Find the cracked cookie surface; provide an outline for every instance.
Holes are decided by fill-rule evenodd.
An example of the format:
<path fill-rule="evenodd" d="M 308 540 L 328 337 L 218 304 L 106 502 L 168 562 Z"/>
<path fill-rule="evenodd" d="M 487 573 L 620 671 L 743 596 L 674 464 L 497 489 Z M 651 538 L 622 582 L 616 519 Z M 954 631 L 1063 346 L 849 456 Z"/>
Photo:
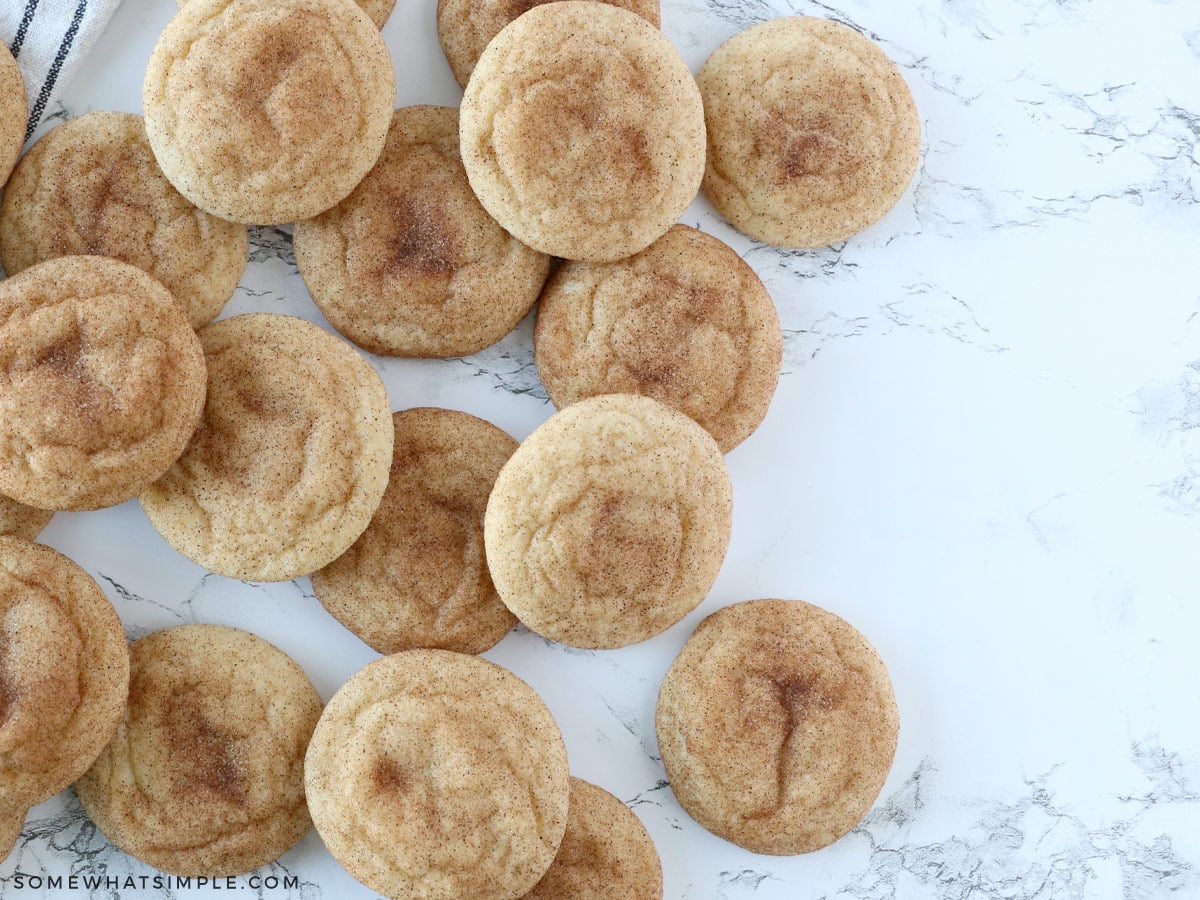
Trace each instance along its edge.
<path fill-rule="evenodd" d="M 357 4 L 367 13 L 377 27 L 382 28 L 394 8 L 396 0 L 356 0 Z M 181 8 L 187 4 L 190 0 L 177 0 L 177 6 Z"/>
<path fill-rule="evenodd" d="M 617 896 L 625 900 L 663 900 L 663 879 L 661 861 L 652 840 L 638 817 L 621 800 L 602 788 L 573 776 L 570 782 L 570 795 L 568 821 L 562 843 L 549 870 L 523 900 L 606 900 Z"/>
<path fill-rule="evenodd" d="M 517 900 L 547 871 L 563 837 L 567 820 L 569 781 L 566 751 L 558 726 L 540 698 L 527 684 L 503 668 L 476 657 L 439 650 L 412 650 L 381 658 L 359 671 L 331 698 L 314 733 L 305 762 L 306 791 L 315 826 L 331 853 L 357 880 L 385 896 L 427 900 L 469 897 L 479 900 Z"/>
<path fill-rule="evenodd" d="M 681 411 L 700 423 L 716 439 L 723 452 L 728 452 L 756 429 L 765 416 L 778 381 L 782 356 L 782 333 L 773 301 L 757 275 L 732 249 L 719 240 L 687 226 L 675 225 L 649 248 L 625 260 L 606 264 L 570 262 L 560 267 L 541 295 L 535 333 L 535 360 L 541 381 L 558 409 L 587 397 L 608 393 L 642 393 Z"/>
<path fill-rule="evenodd" d="M 4 185 L 17 162 L 24 141 L 28 120 L 27 96 L 23 77 L 7 45 L 0 44 L 0 186 Z"/>
<path fill-rule="evenodd" d="M 458 110 L 443 107 L 417 106 L 396 110 L 381 157 L 354 192 L 334 208 L 294 228 L 296 262 L 316 304 L 340 333 L 372 352 L 394 356 L 445 357 L 469 355 L 490 346 L 512 330 L 533 305 L 547 277 L 551 259 L 514 239 L 488 215 L 471 190 L 459 155 Z"/>
<path fill-rule="evenodd" d="M 194 205 L 229 221 L 264 225 L 296 222 L 314 216 L 345 198 L 371 167 L 382 149 L 395 100 L 395 78 L 389 52 L 376 27 L 359 7 L 341 0 L 191 0 L 163 30 L 149 60 L 143 88 L 143 106 L 148 137 L 163 173 Z"/>
<path fill-rule="evenodd" d="M 897 203 L 915 174 L 920 144 L 920 125 L 913 97 L 898 68 L 874 42 L 841 23 L 813 17 L 793 17 L 765 21 L 731 38 L 713 53 L 697 76 L 704 103 L 709 142 L 703 190 L 721 214 L 742 232 L 771 244 L 796 248 L 818 248 L 846 239 L 881 219 Z"/>
<path fill-rule="evenodd" d="M 16 538 L 0 536 L 0 832 L 19 832 L 27 809 L 66 788 L 89 768 L 113 735 L 125 708 L 129 677 L 129 661 L 124 633 L 115 609 L 91 576 L 56 550 Z M 7 834 L 0 834 L 0 859 L 7 850 Z"/>
<path fill-rule="evenodd" d="M 392 457 L 391 411 L 384 384 L 366 360 L 342 340 L 304 319 L 260 312 L 217 321 L 199 332 L 209 371 L 207 402 L 194 438 L 172 468 L 139 496 L 154 527 L 183 555 L 219 574 L 256 581 L 285 581 L 323 567 L 345 551 L 365 529 L 383 494 Z"/>
<path fill-rule="evenodd" d="M 75 788 L 87 815 L 117 847 L 156 868 L 178 875 L 232 875 L 247 872 L 273 861 L 302 838 L 311 825 L 304 798 L 302 765 L 306 747 L 322 708 L 319 695 L 299 665 L 274 645 L 248 632 L 222 625 L 200 624 L 169 628 L 143 637 L 129 647 L 132 662 L 128 710 L 111 742 Z"/>
<path fill-rule="evenodd" d="M 702 101 L 690 71 L 663 33 L 629 10 L 589 0 L 561 0 L 530 9 L 503 29 L 486 48 L 466 87 L 460 116 L 461 152 L 471 186 L 488 212 L 517 239 L 545 253 L 569 259 L 612 261 L 641 251 L 674 224 L 697 195 L 704 168 L 704 125 Z"/>
<path fill-rule="evenodd" d="M 553 415 L 521 445 L 499 475 L 485 514 L 485 544 L 489 568 L 502 600 L 526 626 L 545 637 L 579 648 L 614 648 L 643 641 L 675 624 L 703 600 L 725 559 L 732 523 L 732 486 L 720 449 L 710 435 L 688 417 L 650 398 L 636 395 L 606 395 L 583 400 Z"/>
<path fill-rule="evenodd" d="M 875 650 L 857 630 L 836 615 L 802 601 L 762 600 L 737 603 L 708 616 L 696 629 L 664 677 L 658 699 L 655 723 L 660 749 L 673 792 L 685 810 L 707 830 L 752 852 L 777 855 L 803 854 L 829 845 L 852 829 L 867 813 L 885 782 L 896 750 L 899 718 L 889 674 Z"/>
<path fill-rule="evenodd" d="M 134 497 L 171 466 L 183 451 L 200 417 L 205 397 L 205 364 L 200 344 L 180 305 L 159 282 L 133 266 L 101 256 L 70 256 L 47 261 L 0 282 L 0 492 L 17 501 L 43 509 L 84 510 L 111 506 Z"/>
<path fill-rule="evenodd" d="M 489 493 L 502 466 L 517 448 L 517 442 L 494 425 L 465 413 L 445 409 L 417 408 L 394 413 L 394 454 L 387 489 L 370 525 L 350 549 L 311 577 L 318 600 L 332 615 L 374 649 L 384 654 L 425 647 L 477 654 L 492 647 L 512 629 L 517 620 L 498 597 L 486 566 L 483 542 L 483 517 Z"/>
<path fill-rule="evenodd" d="M 141 116 L 117 112 L 93 112 L 59 125 L 48 132 L 24 155 L 5 189 L 0 214 L 0 260 L 9 276 L 54 257 L 82 254 L 112 257 L 135 266 L 158 279 L 183 306 L 194 329 L 211 321 L 234 293 L 248 258 L 247 228 L 207 214 L 187 201 L 162 174 L 150 148 Z"/>

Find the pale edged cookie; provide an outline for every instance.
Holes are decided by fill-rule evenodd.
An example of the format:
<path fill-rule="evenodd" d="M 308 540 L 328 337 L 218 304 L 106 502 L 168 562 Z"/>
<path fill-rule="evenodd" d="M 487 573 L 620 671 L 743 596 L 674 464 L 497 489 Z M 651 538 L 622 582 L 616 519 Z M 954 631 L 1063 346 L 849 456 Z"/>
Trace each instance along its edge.
<path fill-rule="evenodd" d="M 17 162 L 25 137 L 28 121 L 27 94 L 22 74 L 7 45 L 0 43 L 0 186 L 4 185 Z"/>
<path fill-rule="evenodd" d="M 758 276 L 732 249 L 718 239 L 684 225 L 676 225 L 644 251 L 624 260 L 603 264 L 570 261 L 559 268 L 541 295 L 534 338 L 536 368 L 552 402 L 560 409 L 583 398 L 608 393 L 642 393 L 681 411 L 700 423 L 716 439 L 723 452 L 729 452 L 753 432 L 765 417 L 779 378 L 782 356 L 782 332 L 774 303 Z"/>
<path fill-rule="evenodd" d="M 91 112 L 49 130 L 21 159 L 4 192 L 0 215 L 0 261 L 10 276 L 45 260 L 68 255 L 95 255 L 116 258 L 142 269 L 160 281 L 184 307 L 193 329 L 212 321 L 233 294 L 248 260 L 247 227 L 215 218 L 192 205 L 166 180 L 153 156 L 141 117 L 124 112 Z"/>
<path fill-rule="evenodd" d="M 729 39 L 709 57 L 696 79 L 704 99 L 709 141 L 703 191 L 720 213 L 741 232 L 771 244 L 794 248 L 816 248 L 846 239 L 880 220 L 898 201 L 915 175 L 920 145 L 920 124 L 912 94 L 898 68 L 874 42 L 841 23 L 813 17 L 785 17 L 761 23 Z"/>
<path fill-rule="evenodd" d="M 346 197 L 374 163 L 381 151 L 395 101 L 394 68 L 378 29 L 357 5 L 340 0 L 190 0 L 162 32 L 149 60 L 143 87 L 144 125 L 163 174 L 190 202 L 214 215 L 237 222 L 263 225 L 295 222 L 316 215 Z"/>
<path fill-rule="evenodd" d="M 518 446 L 516 441 L 494 425 L 463 412 L 431 408 L 416 408 L 394 413 L 394 448 L 388 485 L 379 507 L 366 530 L 348 551 L 311 576 L 317 599 L 340 622 L 378 652 L 388 654 L 414 648 L 438 648 L 472 654 L 484 652 L 503 638 L 516 623 L 516 618 L 500 600 L 488 572 L 483 543 L 483 517 L 489 494 L 500 470 Z"/>
<path fill-rule="evenodd" d="M 691 419 L 649 397 L 623 394 L 587 398 L 554 414 L 530 435 L 500 472 L 485 513 L 485 548 L 493 580 L 503 601 L 525 625 L 542 636 L 579 648 L 615 648 L 646 640 L 678 622 L 704 599 L 724 560 L 731 532 L 732 486 L 722 455 L 713 438 Z"/>
<path fill-rule="evenodd" d="M 466 86 L 477 62 L 487 45 L 506 25 L 528 10 L 551 0 L 437 0 L 437 27 L 439 40 L 455 78 L 462 87 Z M 626 9 L 640 16 L 657 28 L 661 25 L 659 0 L 604 0 L 612 5 Z"/>
<path fill-rule="evenodd" d="M 617 897 L 627 900 L 663 900 L 663 879 L 661 861 L 652 840 L 640 820 L 621 800 L 602 788 L 576 777 L 571 777 L 567 829 L 550 869 L 523 900 L 606 900 Z"/>
<path fill-rule="evenodd" d="M 200 343 L 179 304 L 157 280 L 129 264 L 99 256 L 72 256 L 48 260 L 0 282 L 0 492 L 18 502 L 44 509 L 81 510 L 111 506 L 131 498 L 166 471 L 182 453 L 199 421 L 205 398 L 205 365 Z"/>
<path fill-rule="evenodd" d="M 661 683 L 656 714 L 657 739 L 672 789 L 683 808 L 705 829 L 754 853 L 790 856 L 821 849 L 849 832 L 865 815 L 877 797 L 890 770 L 897 744 L 899 717 L 888 671 L 876 651 L 854 627 L 830 612 L 801 601 L 761 600 L 736 603 L 707 617 L 688 640 Z"/>
<path fill-rule="evenodd" d="M 5 535 L 33 541 L 50 521 L 54 514 L 54 510 L 44 510 L 22 504 L 9 498 L 0 495 L 0 536 Z"/>
<path fill-rule="evenodd" d="M 384 384 L 368 362 L 344 341 L 306 320 L 272 313 L 254 313 L 217 321 L 199 332 L 208 368 L 207 400 L 194 437 L 170 471 L 140 494 L 141 504 L 154 527 L 178 552 L 216 573 L 245 580 L 280 581 L 312 573 L 340 555 L 360 536 L 376 510 L 386 485 L 392 452 L 391 410 Z"/>
<path fill-rule="evenodd" d="M 395 111 L 383 153 L 373 168 L 348 198 L 319 216 L 295 226 L 294 245 L 297 264 L 314 301 L 337 331 L 371 352 L 394 356 L 445 357 L 469 355 L 485 348 L 512 330 L 535 302 L 549 272 L 550 258 L 520 243 L 492 219 L 474 196 L 459 157 L 458 110 L 443 107 L 413 106 Z"/>
<path fill-rule="evenodd" d="M 548 870 L 562 840 L 568 817 L 569 777 L 565 744 L 551 713 L 532 688 L 512 673 L 481 658 L 438 650 L 412 650 L 378 659 L 355 674 L 330 700 L 313 735 L 305 762 L 306 792 L 314 824 L 330 853 L 356 880 L 387 897 L 426 900 L 468 897 L 478 900 L 517 900 Z"/>
<path fill-rule="evenodd" d="M 355 0 L 358 4 L 367 14 L 378 27 L 382 28 L 393 10 L 396 0 Z M 177 0 L 177 5 L 181 8 L 187 4 L 190 0 Z"/>
<path fill-rule="evenodd" d="M 49 547 L 12 537 L 0 537 L 0 854 L 7 853 L 20 830 L 26 809 L 64 790 L 87 770 L 113 735 L 125 709 L 129 679 L 129 660 L 125 636 L 116 611 L 95 580 L 74 562 Z"/>
<path fill-rule="evenodd" d="M 87 815 L 114 845 L 151 866 L 173 874 L 218 876 L 242 874 L 274 861 L 305 835 L 311 826 L 303 791 L 303 761 L 307 745 L 322 709 L 320 697 L 301 667 L 278 647 L 251 633 L 224 625 L 196 624 L 173 627 L 149 634 L 130 645 L 131 673 L 128 709 L 110 743 L 74 787 Z"/>
<path fill-rule="evenodd" d="M 472 187 L 487 211 L 510 233 L 533 248 L 562 258 L 609 262 L 643 250 L 676 222 L 698 193 L 704 167 L 705 141 L 703 106 L 694 79 L 670 41 L 657 28 L 629 10 L 590 0 L 560 0 L 532 8 L 509 24 L 488 44 L 466 87 L 460 115 L 461 154 Z"/>

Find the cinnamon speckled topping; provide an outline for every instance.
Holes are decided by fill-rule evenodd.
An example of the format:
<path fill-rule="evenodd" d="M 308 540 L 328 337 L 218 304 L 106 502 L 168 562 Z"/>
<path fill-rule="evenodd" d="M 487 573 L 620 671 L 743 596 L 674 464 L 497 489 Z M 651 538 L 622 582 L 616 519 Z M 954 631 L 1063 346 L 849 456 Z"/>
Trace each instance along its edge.
<path fill-rule="evenodd" d="M 4 184 L 16 163 L 25 139 L 25 133 L 28 122 L 27 95 L 22 75 L 7 46 L 0 43 L 0 187 Z"/>

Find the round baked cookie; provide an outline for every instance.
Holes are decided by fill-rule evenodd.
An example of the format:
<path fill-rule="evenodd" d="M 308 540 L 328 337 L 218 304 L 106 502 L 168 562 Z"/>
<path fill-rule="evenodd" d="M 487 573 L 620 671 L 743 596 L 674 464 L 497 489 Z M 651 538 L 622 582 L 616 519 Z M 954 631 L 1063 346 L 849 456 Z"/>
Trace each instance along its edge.
<path fill-rule="evenodd" d="M 113 735 L 125 708 L 129 678 L 129 662 L 125 636 L 117 613 L 96 582 L 81 567 L 53 549 L 18 538 L 0 536 L 0 833 L 0 854 L 6 854 L 20 829 L 26 809 L 62 791 L 86 771 Z"/>
<path fill-rule="evenodd" d="M 43 510 L 27 506 L 0 495 L 0 535 L 4 535 L 22 538 L 33 541 L 49 522 L 55 513 L 51 510 Z"/>
<path fill-rule="evenodd" d="M 180 305 L 157 280 L 127 263 L 96 256 L 68 256 L 47 261 L 0 282 L 0 492 L 18 502 L 44 509 L 81 510 L 111 506 L 131 498 L 166 471 L 181 454 L 200 418 L 205 397 L 205 364 L 200 344 Z"/>
<path fill-rule="evenodd" d="M 112 740 L 74 787 L 87 815 L 114 845 L 155 868 L 178 875 L 224 876 L 245 873 L 273 861 L 301 839 L 311 826 L 303 791 L 303 758 L 322 708 L 320 697 L 300 666 L 276 646 L 246 631 L 222 625 L 196 624 L 164 629 L 137 640 L 129 647 L 132 664 L 128 710 Z"/>
<path fill-rule="evenodd" d="M 727 40 L 710 57 L 696 77 L 704 100 L 709 145 L 703 191 L 720 213 L 746 235 L 783 247 L 816 248 L 846 239 L 879 220 L 896 204 L 917 170 L 921 126 L 911 92 L 898 68 L 874 42 L 843 24 L 815 17 L 785 17 L 761 23 Z"/>
<path fill-rule="evenodd" d="M 514 900 L 525 894 L 549 868 L 563 836 L 568 814 L 569 778 L 566 751 L 557 723 L 536 693 L 514 674 L 481 658 L 439 650 L 412 650 L 379 659 L 355 674 L 330 700 L 316 728 L 305 761 L 306 792 L 315 826 L 333 857 L 367 887 L 388 897 L 427 900 L 469 897 L 473 900 Z"/>
<path fill-rule="evenodd" d="M 779 378 L 782 356 L 782 332 L 774 303 L 758 276 L 732 249 L 718 239 L 684 225 L 676 225 L 644 251 L 627 259 L 607 264 L 569 262 L 560 267 L 541 295 L 534 340 L 536 368 L 551 400 L 560 409 L 583 398 L 608 393 L 641 393 L 682 411 L 706 428 L 726 454 L 752 433 L 764 419 Z"/>
<path fill-rule="evenodd" d="M 318 217 L 295 225 L 294 238 L 295 260 L 315 302 L 336 330 L 371 352 L 394 356 L 445 357 L 469 355 L 485 348 L 512 330 L 535 302 L 549 271 L 550 258 L 519 243 L 490 217 L 473 194 L 459 156 L 458 110 L 443 107 L 417 106 L 396 110 L 382 156 L 349 198 Z"/>
<path fill-rule="evenodd" d="M 4 192 L 0 215 L 0 260 L 9 276 L 54 257 L 80 254 L 112 257 L 131 264 L 157 278 L 184 307 L 193 329 L 211 322 L 234 293 L 248 258 L 247 227 L 218 219 L 192 206 L 164 177 L 152 154 L 141 117 L 121 112 L 93 112 L 59 125 L 42 137 L 22 158 Z"/>
<path fill-rule="evenodd" d="M 7 46 L 0 42 L 0 187 L 6 182 L 16 163 L 23 145 L 28 121 L 27 95 L 22 74 Z"/>
<path fill-rule="evenodd" d="M 846 834 L 865 816 L 884 784 L 896 750 L 899 719 L 888 671 L 874 649 L 856 629 L 834 614 L 802 601 L 762 600 L 733 604 L 706 618 L 687 642 L 662 681 L 656 715 L 658 742 L 671 787 L 683 808 L 707 830 L 752 852 L 777 855 L 801 854 L 822 848 Z"/>
<path fill-rule="evenodd" d="M 499 474 L 485 513 L 485 545 L 489 567 L 500 597 L 525 625 L 545 637 L 579 648 L 615 648 L 646 640 L 675 624 L 703 600 L 724 560 L 731 532 L 732 486 L 721 452 L 712 437 L 691 419 L 651 398 L 635 395 L 605 395 L 580 401 L 551 416 L 523 443 Z"/>
<path fill-rule="evenodd" d="M 221 320 L 201 329 L 200 336 L 208 366 L 208 393 L 202 419 L 193 439 L 171 470 L 139 496 L 153 527 L 181 554 L 218 574 L 254 581 L 281 581 L 309 574 L 329 563 L 347 549 L 365 529 L 383 496 L 392 454 L 391 410 L 384 384 L 366 360 L 340 339 L 306 320 L 272 313 L 255 313 Z"/>
<path fill-rule="evenodd" d="M 465 87 L 477 62 L 487 45 L 503 28 L 517 17 L 532 8 L 554 0 L 437 0 L 437 27 L 439 40 L 451 69 L 460 86 Z M 657 28 L 660 24 L 660 8 L 658 0 L 603 0 L 639 15 Z"/>
<path fill-rule="evenodd" d="M 264 225 L 295 222 L 316 215 L 346 197 L 380 156 L 395 100 L 394 68 L 378 29 L 357 5 L 340 0 L 190 0 L 162 32 L 149 60 L 143 88 L 145 123 L 151 146 L 165 176 L 197 207 L 231 221 Z"/>
<path fill-rule="evenodd" d="M 517 448 L 517 442 L 499 428 L 466 413 L 443 409 L 419 408 L 394 413 L 394 452 L 388 484 L 380 505 L 366 530 L 350 549 L 311 577 L 317 599 L 334 617 L 374 649 L 384 654 L 419 648 L 437 648 L 473 654 L 488 650 L 506 635 L 517 620 L 498 597 L 487 569 L 483 543 L 483 516 L 489 494 L 502 466 Z"/>
<path fill-rule="evenodd" d="M 394 8 L 396 0 L 355 0 L 358 4 L 368 15 L 377 27 L 382 28 Z M 190 0 L 177 0 L 177 6 L 181 8 Z"/>
<path fill-rule="evenodd" d="M 663 900 L 663 878 L 660 857 L 650 837 L 640 820 L 624 803 L 607 791 L 581 779 L 571 777 L 567 828 L 557 854 L 550 868 L 523 900 L 606 900 L 617 897 L 627 900 Z"/>
<path fill-rule="evenodd" d="M 533 248 L 563 258 L 611 262 L 642 250 L 674 224 L 696 196 L 703 175 L 705 130 L 702 103 L 691 72 L 662 32 L 634 12 L 591 0 L 561 0 L 532 8 L 505 27 L 485 49 L 467 85 L 460 110 L 461 154 L 472 188 L 488 212 L 509 232 Z"/>

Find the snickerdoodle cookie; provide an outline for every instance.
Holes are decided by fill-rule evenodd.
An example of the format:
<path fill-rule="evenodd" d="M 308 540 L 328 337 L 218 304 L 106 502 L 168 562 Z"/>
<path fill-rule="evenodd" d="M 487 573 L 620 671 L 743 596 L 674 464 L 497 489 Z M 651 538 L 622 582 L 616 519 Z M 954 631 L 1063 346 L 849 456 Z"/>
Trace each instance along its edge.
<path fill-rule="evenodd" d="M 164 174 L 191 203 L 230 221 L 258 224 L 290 223 L 314 216 L 345 198 L 375 162 L 381 151 L 395 101 L 394 73 L 389 52 L 372 20 L 357 5 L 340 0 L 190 0 L 162 32 L 149 61 L 143 88 L 145 123 L 151 146 Z"/>
<path fill-rule="evenodd" d="M 99 256 L 69 256 L 47 261 L 0 282 L 0 492 L 20 502 L 45 509 L 80 510 L 110 506 L 129 499 L 162 475 L 181 454 L 200 418 L 205 396 L 205 364 L 200 344 L 180 305 L 158 281 L 131 265 Z"/>
<path fill-rule="evenodd" d="M 451 69 L 460 86 L 465 87 L 478 60 L 489 42 L 508 24 L 517 17 L 532 8 L 553 0 L 437 0 L 437 27 L 439 40 Z M 660 24 L 660 6 L 658 0 L 604 0 L 639 15 L 657 28 Z"/>
<path fill-rule="evenodd" d="M 708 133 L 708 150 L 703 192 L 737 229 L 762 241 L 786 247 L 815 248 L 843 240 L 881 219 L 901 197 L 916 171 L 920 139 L 920 125 L 913 97 L 898 68 L 874 42 L 841 23 L 813 17 L 786 17 L 759 24 L 729 39 L 712 54 L 696 78 L 703 96 Z"/>
<path fill-rule="evenodd" d="M 460 118 L 462 158 L 472 187 L 487 211 L 519 240 L 541 251 L 563 258 L 610 262 L 643 250 L 675 223 L 696 196 L 703 175 L 705 148 L 703 105 L 691 72 L 663 33 L 632 11 L 591 0 L 561 0 L 530 9 L 503 29 L 485 49 L 466 88 Z"/>
<path fill-rule="evenodd" d="M 303 792 L 303 763 L 306 747 L 322 708 L 319 695 L 300 666 L 276 646 L 248 632 L 222 625 L 198 624 L 173 627 L 147 635 L 129 646 L 132 660 L 128 710 L 112 740 L 75 787 L 82 805 L 94 823 L 117 847 L 156 868 L 179 875 L 232 875 L 247 872 L 277 859 L 307 832 L 311 824 Z"/>
<path fill-rule="evenodd" d="M 140 494 L 141 503 L 153 525 L 177 551 L 220 575 L 258 581 L 280 581 L 311 573 L 342 554 L 367 527 L 386 486 L 392 451 L 391 411 L 384 384 L 366 360 L 342 340 L 306 320 L 270 313 L 256 313 L 225 319 L 207 326 L 199 332 L 208 366 L 208 394 L 200 425 L 180 459 L 163 477 Z"/>
<path fill-rule="evenodd" d="M 765 416 L 778 381 L 782 356 L 782 332 L 773 301 L 755 272 L 724 242 L 686 226 L 678 225 L 636 256 L 612 263 L 569 262 L 560 267 L 541 295 L 535 334 L 535 360 L 541 380 L 555 406 L 562 408 L 585 397 L 608 393 L 642 393 L 686 413 L 711 433 L 724 453 L 730 451 L 756 429 Z"/>
<path fill-rule="evenodd" d="M 42 510 L 22 504 L 0 495 L 0 534 L 34 540 L 55 514 L 52 510 Z"/>
<path fill-rule="evenodd" d="M 739 603 L 720 610 L 702 621 L 666 674 L 659 695 L 656 717 L 658 742 L 672 789 L 683 808 L 707 830 L 753 852 L 777 855 L 801 854 L 825 847 L 851 830 L 865 815 L 879 793 L 890 770 L 897 743 L 898 713 L 888 672 L 875 650 L 857 630 L 834 614 L 802 601 L 763 600 Z"/>
<path fill-rule="evenodd" d="M 247 227 L 213 217 L 190 204 L 162 174 L 151 151 L 141 116 L 118 112 L 93 112 L 59 125 L 42 137 L 22 158 L 4 192 L 0 215 L 0 260 L 10 276 L 44 260 L 67 255 L 86 254 L 117 258 L 152 274 L 183 304 L 193 329 L 212 321 L 234 292 L 248 259 Z"/>
<path fill-rule="evenodd" d="M 412 650 L 379 659 L 358 672 L 330 700 L 316 728 L 305 761 L 306 792 L 314 824 L 331 853 L 359 882 L 388 897 L 421 900 L 469 897 L 473 900 L 515 900 L 531 889 L 551 865 L 567 824 L 569 785 L 566 750 L 556 722 L 537 694 L 514 674 L 481 658 L 439 650 Z"/>
<path fill-rule="evenodd" d="M 497 427 L 466 413 L 443 409 L 417 408 L 394 413 L 394 452 L 387 489 L 369 527 L 348 551 L 311 577 L 317 598 L 333 616 L 373 648 L 383 654 L 424 647 L 479 654 L 493 646 L 511 630 L 517 620 L 499 598 L 488 573 L 483 544 L 483 516 L 489 494 L 502 466 L 517 448 L 517 442 Z"/>
<path fill-rule="evenodd" d="M 0 855 L 8 853 L 28 809 L 69 786 L 87 770 L 113 735 L 125 709 L 129 679 L 129 662 L 125 636 L 115 609 L 93 579 L 81 567 L 53 549 L 14 537 L 0 537 Z"/>
<path fill-rule="evenodd" d="M 358 4 L 370 17 L 377 27 L 382 27 L 390 15 L 395 5 L 396 0 L 355 0 Z M 182 7 L 190 0 L 177 0 L 177 6 Z"/>
<path fill-rule="evenodd" d="M 604 789 L 573 776 L 570 782 L 570 796 L 567 828 L 557 854 L 548 871 L 524 900 L 606 900 L 619 897 L 623 900 L 663 900 L 663 879 L 661 861 L 652 840 L 639 819 L 624 803 Z"/>
<path fill-rule="evenodd" d="M 485 544 L 489 567 L 501 598 L 525 625 L 543 636 L 580 648 L 614 648 L 643 641 L 675 624 L 703 600 L 723 562 L 731 533 L 732 484 L 719 448 L 710 435 L 688 417 L 648 397 L 622 394 L 588 398 L 557 412 L 530 435 L 500 472 L 485 513 Z"/>
<path fill-rule="evenodd" d="M 492 344 L 509 332 L 534 304 L 548 274 L 550 258 L 519 243 L 489 216 L 472 192 L 459 156 L 458 110 L 443 107 L 417 106 L 396 110 L 381 159 L 347 199 L 316 218 L 295 225 L 294 246 L 297 264 L 316 304 L 340 333 L 372 352 L 396 356 L 443 357 L 470 355 Z"/>
<path fill-rule="evenodd" d="M 28 119 L 27 95 L 22 74 L 7 46 L 0 42 L 0 187 L 4 184 L 16 163 L 24 142 Z"/>

